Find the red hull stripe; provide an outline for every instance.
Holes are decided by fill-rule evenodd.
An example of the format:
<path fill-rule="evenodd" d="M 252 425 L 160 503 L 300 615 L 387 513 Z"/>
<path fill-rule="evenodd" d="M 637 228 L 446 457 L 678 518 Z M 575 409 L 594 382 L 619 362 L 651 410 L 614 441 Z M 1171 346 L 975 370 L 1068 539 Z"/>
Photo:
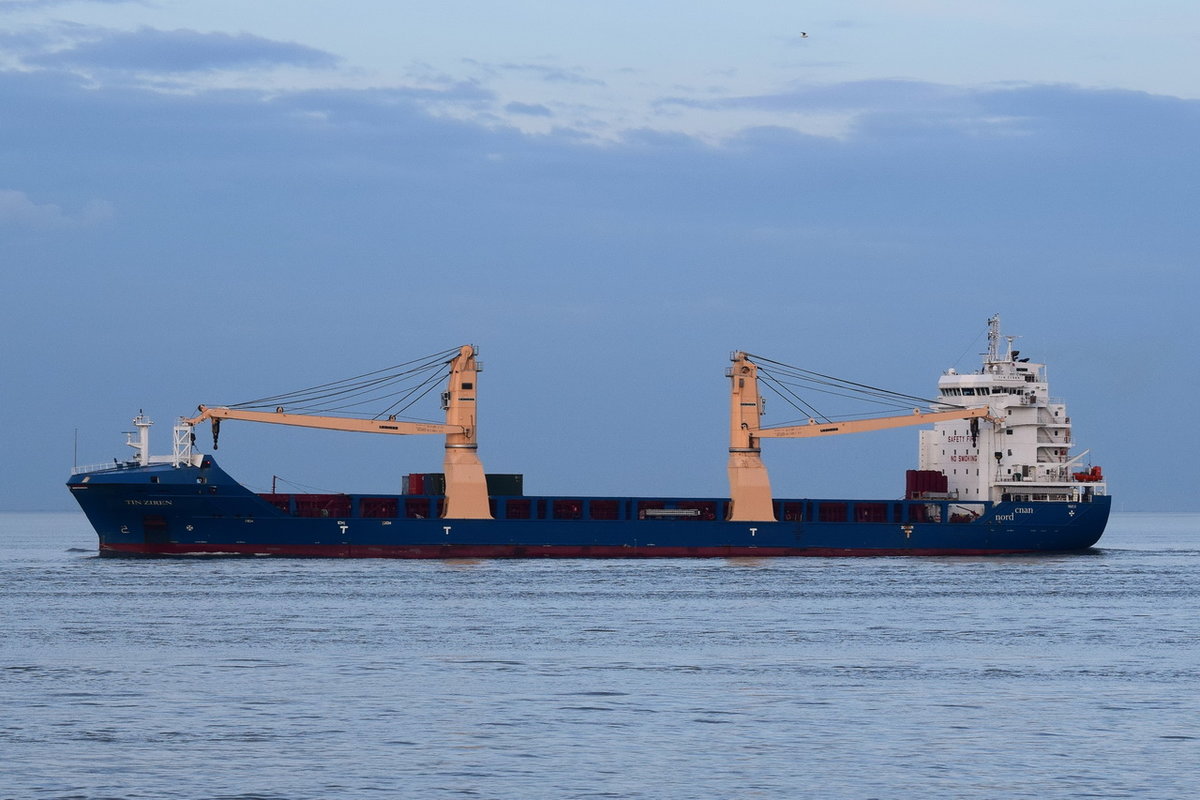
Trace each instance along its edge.
<path fill-rule="evenodd" d="M 1031 551 L 1002 549 L 898 548 L 858 549 L 711 546 L 707 547 L 669 547 L 490 545 L 437 545 L 385 546 L 311 545 L 268 546 L 239 544 L 114 544 L 101 545 L 100 554 L 107 556 L 172 556 L 201 555 L 314 557 L 329 558 L 482 559 L 501 558 L 719 558 L 744 557 L 963 556 L 1017 554 Z"/>

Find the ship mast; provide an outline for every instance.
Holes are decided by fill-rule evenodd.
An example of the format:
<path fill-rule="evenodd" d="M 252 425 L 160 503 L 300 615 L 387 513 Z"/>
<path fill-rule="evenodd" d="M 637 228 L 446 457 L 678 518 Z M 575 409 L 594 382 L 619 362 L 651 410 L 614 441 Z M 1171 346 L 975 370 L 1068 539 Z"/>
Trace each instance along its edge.
<path fill-rule="evenodd" d="M 1000 360 L 999 351 L 999 343 L 1001 338 L 1000 317 L 998 313 L 988 319 L 988 346 L 987 361 L 991 364 Z"/>
<path fill-rule="evenodd" d="M 1000 314 L 996 314 L 988 319 L 988 351 L 985 355 L 985 364 L 993 364 L 1003 361 L 1014 361 L 1017 354 L 1013 350 L 1013 343 L 1017 336 L 1002 336 Z M 1000 346 L 1002 338 L 1006 343 L 1005 353 L 1001 357 Z"/>

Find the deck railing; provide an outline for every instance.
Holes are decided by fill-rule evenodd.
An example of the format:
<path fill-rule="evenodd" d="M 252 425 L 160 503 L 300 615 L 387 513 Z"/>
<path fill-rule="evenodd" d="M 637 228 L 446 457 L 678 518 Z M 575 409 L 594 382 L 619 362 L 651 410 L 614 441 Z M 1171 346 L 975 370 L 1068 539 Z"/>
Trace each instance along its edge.
<path fill-rule="evenodd" d="M 98 464 L 82 465 L 77 465 L 72 467 L 72 474 L 76 474 L 105 471 L 126 468 L 134 465 L 133 462 L 119 462 L 115 461 L 103 462 Z"/>

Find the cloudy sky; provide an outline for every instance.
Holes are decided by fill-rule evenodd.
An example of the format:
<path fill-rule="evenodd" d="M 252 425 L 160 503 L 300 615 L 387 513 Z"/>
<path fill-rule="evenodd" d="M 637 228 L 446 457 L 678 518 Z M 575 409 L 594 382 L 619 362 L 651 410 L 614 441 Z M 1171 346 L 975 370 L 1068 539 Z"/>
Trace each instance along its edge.
<path fill-rule="evenodd" d="M 735 349 L 907 393 L 931 395 L 942 369 L 976 367 L 987 317 L 998 312 L 1026 355 L 1049 362 L 1053 393 L 1068 400 L 1077 440 L 1107 472 L 1120 510 L 1197 510 L 1199 436 L 1183 402 L 1200 388 L 1196 359 L 1200 188 L 1200 7 L 1191 2 L 1012 2 L 996 5 L 930 0 L 860 2 L 509 2 L 0 0 L 0 410 L 0 510 L 70 509 L 69 466 L 125 456 L 122 433 L 140 408 L 156 419 L 155 450 L 169 450 L 171 421 L 202 403 L 230 403 L 342 378 L 470 342 L 483 354 L 481 455 L 489 472 L 524 472 L 529 492 L 721 495 L 725 489 L 727 354 Z M 253 488 L 268 488 L 274 475 L 321 490 L 391 491 L 402 473 L 440 469 L 440 442 L 230 425 L 222 432 L 221 463 Z M 917 454 L 912 430 L 816 442 L 768 441 L 765 454 L 778 495 L 896 497 Z M 773 404 L 767 423 L 795 418 Z"/>

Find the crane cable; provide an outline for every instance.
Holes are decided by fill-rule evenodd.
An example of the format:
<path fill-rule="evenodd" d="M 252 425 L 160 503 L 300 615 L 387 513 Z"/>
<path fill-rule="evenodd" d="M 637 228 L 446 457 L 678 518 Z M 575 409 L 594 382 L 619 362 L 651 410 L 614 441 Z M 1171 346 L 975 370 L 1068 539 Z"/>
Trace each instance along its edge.
<path fill-rule="evenodd" d="M 911 409 L 914 404 L 927 407 L 935 406 L 961 408 L 966 407 L 890 390 L 819 373 L 753 354 L 746 354 L 759 368 L 759 375 L 764 385 L 808 418 L 819 419 L 825 422 L 833 422 L 830 417 L 820 412 L 790 387 L 795 387 L 839 397 L 852 398 L 894 409 Z M 850 417 L 870 417 L 870 413 L 844 415 Z"/>
<path fill-rule="evenodd" d="M 347 378 L 281 394 L 273 395 L 229 405 L 228 408 L 247 409 L 288 407 L 289 411 L 312 413 L 325 413 L 333 411 L 344 411 L 370 404 L 393 400 L 385 410 L 369 417 L 375 419 L 390 414 L 400 405 L 400 411 L 406 410 L 431 391 L 444 376 L 443 369 L 460 350 L 453 348 L 399 364 Z M 367 412 L 360 412 L 360 416 L 368 416 Z"/>

